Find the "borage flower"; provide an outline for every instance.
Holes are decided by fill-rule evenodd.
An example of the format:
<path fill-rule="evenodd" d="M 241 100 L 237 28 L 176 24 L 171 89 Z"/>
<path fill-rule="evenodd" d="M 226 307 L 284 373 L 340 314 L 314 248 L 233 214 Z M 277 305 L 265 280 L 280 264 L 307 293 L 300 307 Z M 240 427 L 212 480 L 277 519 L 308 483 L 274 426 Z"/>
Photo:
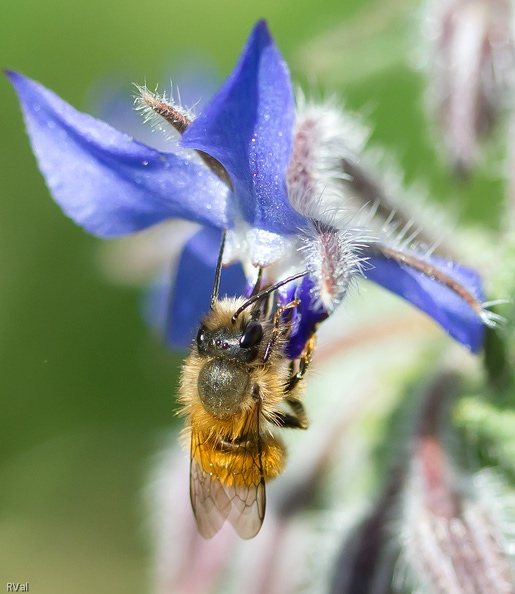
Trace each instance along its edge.
<path fill-rule="evenodd" d="M 364 276 L 403 297 L 437 321 L 452 336 L 475 353 L 481 348 L 485 323 L 493 319 L 483 307 L 480 278 L 474 271 L 414 247 L 413 242 L 400 242 L 392 236 L 393 213 L 384 225 L 372 224 L 372 215 L 385 209 L 378 196 L 369 197 L 368 216 L 363 216 L 364 205 L 348 203 L 343 187 L 353 176 L 359 186 L 359 155 L 349 154 L 345 147 L 348 125 L 333 105 L 315 106 L 301 99 L 296 107 L 289 72 L 263 21 L 257 23 L 233 72 L 197 119 L 171 102 L 142 88 L 139 105 L 172 125 L 180 134 L 179 142 L 164 153 L 145 145 L 93 117 L 80 113 L 47 89 L 17 73 L 7 72 L 19 96 L 34 153 L 54 198 L 66 214 L 87 231 L 102 238 L 114 238 L 136 232 L 168 219 L 186 219 L 202 226 L 184 245 L 176 273 L 166 338 L 172 345 L 188 345 L 200 314 L 207 309 L 222 230 L 228 230 L 224 264 L 237 263 L 222 274 L 222 292 L 231 295 L 248 294 L 261 270 L 263 284 L 271 284 L 307 268 L 309 275 L 289 285 L 278 298 L 289 301 L 294 293 L 301 303 L 287 346 L 288 357 L 297 358 L 319 323 L 330 315 L 342 300 L 354 278 Z"/>
<path fill-rule="evenodd" d="M 466 174 L 480 161 L 484 147 L 484 141 L 499 118 L 502 108 L 510 105 L 513 90 L 514 62 L 513 7 L 509 0 L 445 0 L 429 3 L 428 34 L 430 50 L 428 63 L 432 64 L 428 103 L 443 132 L 444 141 L 452 163 L 457 173 Z"/>

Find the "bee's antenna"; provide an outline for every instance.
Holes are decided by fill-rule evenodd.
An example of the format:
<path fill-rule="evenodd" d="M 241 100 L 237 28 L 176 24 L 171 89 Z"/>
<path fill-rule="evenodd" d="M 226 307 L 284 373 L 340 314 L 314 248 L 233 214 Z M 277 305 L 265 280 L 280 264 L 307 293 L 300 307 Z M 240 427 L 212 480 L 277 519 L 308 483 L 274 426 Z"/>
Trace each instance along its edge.
<path fill-rule="evenodd" d="M 267 296 L 282 286 L 290 282 L 307 275 L 309 271 L 305 270 L 305 271 L 298 273 L 280 281 L 263 290 L 252 296 L 246 301 L 243 304 L 235 313 L 232 317 L 232 322 L 234 323 L 240 314 L 248 307 L 257 301 Z"/>
<path fill-rule="evenodd" d="M 211 298 L 210 308 L 213 310 L 214 306 L 214 303 L 218 300 L 218 296 L 220 283 L 222 266 L 222 261 L 227 231 L 228 230 L 224 229 L 222 235 L 221 245 L 217 262 L 213 287 Z"/>

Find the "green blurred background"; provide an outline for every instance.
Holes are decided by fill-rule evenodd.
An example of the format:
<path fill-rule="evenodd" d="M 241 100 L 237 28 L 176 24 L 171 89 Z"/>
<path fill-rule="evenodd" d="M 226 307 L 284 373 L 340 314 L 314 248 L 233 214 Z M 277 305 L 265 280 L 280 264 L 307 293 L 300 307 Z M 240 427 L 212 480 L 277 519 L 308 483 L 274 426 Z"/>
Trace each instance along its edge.
<path fill-rule="evenodd" d="M 5 79 L 0 80 L 1 179 L 0 226 L 0 591 L 7 582 L 29 582 L 33 594 L 78 593 L 139 593 L 150 591 L 151 548 L 145 525 L 147 512 L 142 497 L 153 457 L 176 426 L 174 397 L 180 357 L 169 353 L 146 327 L 140 316 L 141 291 L 112 283 L 98 265 L 99 240 L 90 237 L 64 217 L 49 195 L 30 149 L 14 93 Z M 317 95 L 339 94 L 352 109 L 364 109 L 374 129 L 373 140 L 392 149 L 411 181 L 421 177 L 439 200 L 453 199 L 467 220 L 495 219 L 495 200 L 485 209 L 484 195 L 499 195 L 496 181 L 478 173 L 465 188 L 450 183 L 444 163 L 436 154 L 422 116 L 423 77 L 413 67 L 417 62 L 416 30 L 418 5 L 408 1 L 320 0 L 198 1 L 70 1 L 0 0 L 0 66 L 18 70 L 50 87 L 80 110 L 91 112 L 93 88 L 97 94 L 108 81 L 145 82 L 151 88 L 188 53 L 209 55 L 223 77 L 231 70 L 254 22 L 264 16 L 297 81 Z M 319 37 L 338 26 L 341 45 L 325 47 Z"/>

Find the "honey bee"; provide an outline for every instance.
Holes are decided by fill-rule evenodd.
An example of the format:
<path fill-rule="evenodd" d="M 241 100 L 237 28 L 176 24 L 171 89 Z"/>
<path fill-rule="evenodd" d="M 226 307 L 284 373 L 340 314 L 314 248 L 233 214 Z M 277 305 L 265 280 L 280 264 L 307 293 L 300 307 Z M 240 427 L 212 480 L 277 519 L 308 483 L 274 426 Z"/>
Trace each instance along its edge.
<path fill-rule="evenodd" d="M 278 288 L 307 274 L 302 272 L 261 290 L 261 269 L 252 295 L 248 298 L 218 298 L 224 240 L 223 238 L 217 266 L 210 310 L 201 321 L 194 344 L 181 372 L 179 399 L 182 405 L 181 413 L 187 417 L 185 436 L 190 439 L 191 455 L 190 478 L 190 497 L 199 533 L 206 538 L 212 538 L 228 519 L 240 537 L 247 539 L 254 537 L 260 530 L 264 518 L 266 501 L 265 483 L 280 474 L 284 468 L 286 453 L 284 442 L 274 433 L 273 428 L 286 427 L 306 429 L 308 424 L 306 413 L 300 399 L 301 381 L 310 362 L 314 346 L 314 334 L 310 337 L 297 363 L 287 359 L 284 350 L 292 325 L 288 317 L 300 303 L 297 299 L 281 306 L 276 299 Z"/>

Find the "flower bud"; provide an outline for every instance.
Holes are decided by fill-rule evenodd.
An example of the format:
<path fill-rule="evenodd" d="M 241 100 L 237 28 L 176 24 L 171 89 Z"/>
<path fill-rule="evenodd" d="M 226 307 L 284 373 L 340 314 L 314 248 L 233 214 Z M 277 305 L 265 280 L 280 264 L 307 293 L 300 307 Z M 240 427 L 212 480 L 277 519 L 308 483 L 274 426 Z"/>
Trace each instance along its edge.
<path fill-rule="evenodd" d="M 398 586 L 405 581 L 412 591 L 448 594 L 453 593 L 498 594 L 515 592 L 513 569 L 508 554 L 508 545 L 501 527 L 498 500 L 489 494 L 490 489 L 484 474 L 474 475 L 460 472 L 450 458 L 439 431 L 439 420 L 453 387 L 453 376 L 442 375 L 430 387 L 425 395 L 419 428 L 414 443 L 414 452 L 408 472 L 400 519 L 401 533 L 401 561 L 397 575 Z"/>
<path fill-rule="evenodd" d="M 513 76 L 513 45 L 511 3 L 507 0 L 447 0 L 439 3 L 430 20 L 430 34 L 434 55 L 429 100 L 444 135 L 445 143 L 454 167 L 460 173 L 467 173 L 478 159 L 482 142 L 496 120 Z"/>

